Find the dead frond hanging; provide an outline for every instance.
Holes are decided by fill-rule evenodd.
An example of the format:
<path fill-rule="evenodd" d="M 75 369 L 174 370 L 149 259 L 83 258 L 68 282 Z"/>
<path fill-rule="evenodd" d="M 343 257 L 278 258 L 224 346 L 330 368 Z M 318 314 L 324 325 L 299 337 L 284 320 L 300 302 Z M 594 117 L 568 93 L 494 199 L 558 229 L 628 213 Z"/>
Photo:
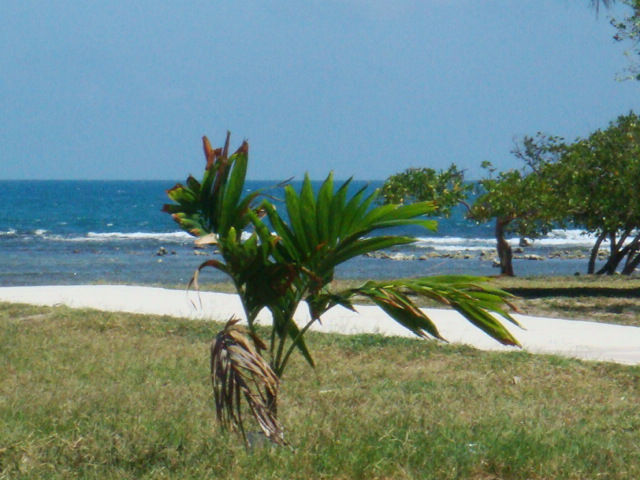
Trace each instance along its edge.
<path fill-rule="evenodd" d="M 238 325 L 239 319 L 231 318 L 220 333 L 216 337 L 211 346 L 211 373 L 215 402 L 216 414 L 219 422 L 226 428 L 230 427 L 241 433 L 243 439 L 247 442 L 242 411 L 242 399 L 246 401 L 249 409 L 267 438 L 278 445 L 286 445 L 282 427 L 276 417 L 276 409 L 279 380 L 269 365 L 260 354 L 260 350 L 266 350 L 266 345 L 257 337 Z M 251 336 L 253 343 L 247 338 L 246 334 Z"/>

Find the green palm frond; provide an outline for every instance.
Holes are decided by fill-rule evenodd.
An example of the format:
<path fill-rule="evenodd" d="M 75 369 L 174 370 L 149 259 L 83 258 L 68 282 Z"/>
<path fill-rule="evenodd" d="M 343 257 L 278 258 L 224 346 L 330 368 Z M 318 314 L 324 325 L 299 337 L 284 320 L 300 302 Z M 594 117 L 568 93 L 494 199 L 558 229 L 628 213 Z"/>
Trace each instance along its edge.
<path fill-rule="evenodd" d="M 403 236 L 371 236 L 374 232 L 394 227 L 409 225 L 416 225 L 435 230 L 437 222 L 423 218 L 434 211 L 435 207 L 431 202 L 422 202 L 406 206 L 388 205 L 375 205 L 378 191 L 365 195 L 366 187 L 359 190 L 348 200 L 348 190 L 352 180 L 346 181 L 335 193 L 332 172 L 323 183 L 316 196 L 307 174 L 299 194 L 292 186 L 285 187 L 286 205 L 289 223 L 284 222 L 272 204 L 265 204 L 265 209 L 271 224 L 280 239 L 279 247 L 283 257 L 290 261 L 302 263 L 319 278 L 325 281 L 331 281 L 336 266 L 350 259 L 375 250 L 415 242 L 414 238 Z"/>
<path fill-rule="evenodd" d="M 490 279 L 465 276 L 437 276 L 416 279 L 409 279 L 387 282 L 368 282 L 361 286 L 341 292 L 339 296 L 346 299 L 359 295 L 368 297 L 395 320 L 417 335 L 424 337 L 428 335 L 443 340 L 435 325 L 424 310 L 417 308 L 407 294 L 412 294 L 425 297 L 452 308 L 459 312 L 464 318 L 496 340 L 504 345 L 521 346 L 517 340 L 502 324 L 497 317 L 501 317 L 518 326 L 518 322 L 504 308 L 505 304 L 515 309 L 509 302 L 510 294 L 485 284 Z"/>

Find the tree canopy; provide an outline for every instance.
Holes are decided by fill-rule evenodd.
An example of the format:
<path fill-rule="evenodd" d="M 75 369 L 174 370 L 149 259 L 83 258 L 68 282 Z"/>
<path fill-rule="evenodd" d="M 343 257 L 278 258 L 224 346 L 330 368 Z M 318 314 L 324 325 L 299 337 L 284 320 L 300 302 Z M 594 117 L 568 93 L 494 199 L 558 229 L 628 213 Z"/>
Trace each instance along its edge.
<path fill-rule="evenodd" d="M 501 271 L 503 275 L 514 276 L 512 262 L 512 250 L 506 238 L 509 233 L 525 238 L 534 239 L 546 235 L 557 219 L 558 210 L 554 207 L 552 186 L 546 181 L 548 164 L 539 164 L 536 169 L 525 168 L 518 170 L 514 169 L 500 173 L 494 178 L 490 162 L 484 162 L 483 166 L 490 172 L 489 176 L 479 182 L 482 192 L 470 208 L 469 217 L 477 221 L 484 222 L 495 219 L 495 234 Z"/>
<path fill-rule="evenodd" d="M 640 243 L 640 197 L 637 192 L 640 181 L 640 118 L 631 111 L 628 115 L 620 116 L 605 129 L 595 131 L 587 139 L 579 139 L 569 146 L 554 170 L 555 179 L 562 188 L 557 188 L 558 195 L 567 209 L 567 218 L 574 224 L 581 227 L 585 232 L 595 234 L 597 239 L 593 249 L 588 271 L 593 274 L 595 270 L 595 257 L 602 242 L 608 240 L 610 250 L 609 257 L 604 267 L 596 273 L 614 274 L 618 266 L 626 258 L 622 273 L 631 273 L 640 262 L 638 251 Z"/>
<path fill-rule="evenodd" d="M 410 168 L 400 173 L 392 175 L 386 180 L 381 189 L 381 195 L 386 203 L 393 204 L 400 204 L 424 201 L 433 202 L 436 208 L 434 215 L 448 217 L 451 213 L 451 209 L 462 202 L 465 202 L 473 187 L 469 182 L 465 182 L 464 172 L 459 170 L 454 163 L 448 169 L 439 171 L 429 168 Z"/>
<path fill-rule="evenodd" d="M 513 275 L 511 247 L 507 241 L 507 234 L 514 234 L 522 238 L 536 239 L 547 234 L 551 228 L 570 226 L 596 236 L 587 268 L 587 273 L 612 274 L 620 270 L 624 274 L 631 274 L 640 264 L 640 196 L 637 189 L 640 184 L 640 119 L 633 111 L 612 121 L 607 128 L 593 132 L 588 137 L 566 142 L 563 138 L 538 134 L 533 137 L 524 137 L 512 153 L 525 164 L 521 168 L 496 173 L 488 161 L 482 165 L 489 174 L 478 183 L 480 194 L 469 208 L 468 217 L 480 222 L 495 220 L 495 233 L 501 270 L 504 275 Z M 466 187 L 445 198 L 450 202 L 466 201 L 470 188 L 459 172 L 452 167 L 439 173 L 429 169 L 410 169 L 403 173 L 390 177 L 386 184 L 394 186 L 393 192 L 401 192 L 401 200 L 435 200 L 440 191 L 450 191 L 442 187 L 450 176 L 448 172 L 456 172 L 455 180 Z M 609 252 L 604 265 L 596 271 L 596 260 L 603 244 L 608 244 Z M 433 182 L 431 186 L 418 182 Z"/>
<path fill-rule="evenodd" d="M 513 153 L 525 163 L 529 171 L 510 171 L 500 173 L 496 179 L 489 178 L 480 182 L 486 191 L 473 205 L 471 216 L 480 221 L 496 218 L 496 235 L 503 273 L 508 264 L 508 258 L 502 258 L 509 253 L 503 239 L 505 233 L 515 233 L 521 237 L 536 238 L 545 234 L 554 226 L 571 225 L 596 236 L 587 268 L 587 273 L 614 274 L 624 261 L 621 273 L 631 274 L 640 263 L 640 197 L 637 192 L 640 184 L 640 119 L 634 112 L 616 118 L 606 129 L 595 131 L 585 138 L 579 138 L 568 144 L 563 138 L 540 135 L 525 138 Z M 609 243 L 609 253 L 604 265 L 596 271 L 596 259 L 604 241 Z"/>
<path fill-rule="evenodd" d="M 501 222 L 506 231 L 531 238 L 546 234 L 552 226 L 571 225 L 596 236 L 587 269 L 587 273 L 614 274 L 623 261 L 622 274 L 631 274 L 640 263 L 640 197 L 637 193 L 640 182 L 640 119 L 634 112 L 616 118 L 606 129 L 595 131 L 585 138 L 579 138 L 571 143 L 565 143 L 564 139 L 539 134 L 535 137 L 526 137 L 514 152 L 529 168 L 531 173 L 526 176 L 517 171 L 501 172 L 497 179 L 482 180 L 487 192 L 474 203 L 472 214 L 478 221 L 496 217 L 499 227 Z M 608 242 L 609 254 L 604 265 L 596 271 L 595 262 L 603 242 Z M 501 240 L 497 233 L 499 252 Z"/>

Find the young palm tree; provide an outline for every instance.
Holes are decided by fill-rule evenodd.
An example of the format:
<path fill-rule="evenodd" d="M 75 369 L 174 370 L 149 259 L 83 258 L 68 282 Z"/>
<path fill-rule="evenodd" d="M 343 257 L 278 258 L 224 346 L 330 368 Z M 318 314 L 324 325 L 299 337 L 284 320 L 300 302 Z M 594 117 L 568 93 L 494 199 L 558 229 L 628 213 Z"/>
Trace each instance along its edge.
<path fill-rule="evenodd" d="M 401 206 L 376 203 L 378 192 L 367 194 L 365 187 L 352 194 L 350 179 L 335 189 L 331 173 L 316 193 L 306 175 L 299 193 L 290 185 L 285 187 L 285 203 L 288 220 L 283 219 L 272 202 L 256 191 L 243 197 L 248 160 L 248 145 L 245 141 L 234 154 L 229 156 L 229 133 L 224 147 L 213 151 L 207 138 L 203 138 L 206 166 L 202 182 L 189 177 L 185 185 L 178 184 L 167 193 L 174 202 L 163 207 L 185 230 L 199 238 L 199 243 L 215 243 L 223 259 L 207 260 L 199 266 L 190 284 L 197 288 L 200 270 L 209 267 L 219 269 L 231 278 L 242 302 L 249 330 L 245 332 L 233 318 L 213 341 L 211 368 L 217 415 L 222 424 L 236 428 L 246 439 L 241 405 L 243 399 L 266 436 L 276 443 L 284 444 L 283 431 L 277 419 L 278 381 L 284 373 L 291 355 L 297 350 L 312 367 L 315 363 L 303 337 L 311 325 L 333 306 L 338 305 L 354 310 L 351 300 L 355 295 L 368 297 L 396 321 L 420 337 L 442 338 L 428 315 L 414 304 L 408 293 L 427 297 L 454 308 L 472 323 L 503 344 L 518 346 L 518 342 L 490 311 L 516 324 L 504 308 L 509 294 L 482 284 L 486 279 L 461 276 L 443 276 L 383 282 L 370 281 L 338 292 L 331 289 L 335 268 L 350 259 L 369 252 L 416 241 L 410 237 L 394 235 L 374 235 L 389 228 L 406 225 L 419 225 L 433 231 L 437 223 L 424 217 L 434 211 L 433 203 L 422 202 Z M 266 342 L 260 338 L 256 329 L 257 315 L 265 308 L 269 310 L 273 319 L 269 338 Z M 293 315 L 301 302 L 306 302 L 312 319 L 302 326 L 297 323 Z"/>

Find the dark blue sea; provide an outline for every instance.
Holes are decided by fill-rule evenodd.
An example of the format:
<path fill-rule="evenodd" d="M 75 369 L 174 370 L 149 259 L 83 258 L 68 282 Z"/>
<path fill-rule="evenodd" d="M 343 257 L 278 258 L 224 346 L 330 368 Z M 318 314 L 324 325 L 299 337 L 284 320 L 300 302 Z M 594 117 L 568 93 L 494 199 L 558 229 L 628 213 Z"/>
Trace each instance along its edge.
<path fill-rule="evenodd" d="M 168 201 L 165 191 L 176 183 L 166 181 L 0 181 L 0 286 L 106 283 L 186 285 L 195 269 L 211 252 L 195 250 L 192 237 L 181 231 L 169 216 L 161 211 L 162 205 Z M 495 253 L 492 224 L 479 225 L 465 219 L 463 210 L 458 210 L 451 218 L 441 219 L 438 233 L 416 228 L 394 232 L 410 234 L 420 239 L 413 245 L 385 253 L 386 258 L 357 258 L 343 265 L 337 272 L 337 278 L 390 278 L 444 274 L 494 275 L 499 273 L 490 259 Z M 544 260 L 514 259 L 515 274 L 522 276 L 549 275 L 569 275 L 586 271 L 586 259 L 550 259 L 554 253 L 580 250 L 587 251 L 593 240 L 573 230 L 555 230 L 545 239 L 537 241 L 524 249 L 521 256 L 537 256 Z M 210 271 L 202 280 L 216 282 L 225 280 L 221 273 Z M 271 186 L 274 182 L 247 182 L 248 190 Z M 380 186 L 381 182 L 370 182 L 370 189 Z M 157 255 L 161 248 L 167 251 L 167 255 Z M 519 238 L 511 241 L 517 246 Z M 460 258 L 446 258 L 455 254 Z"/>

